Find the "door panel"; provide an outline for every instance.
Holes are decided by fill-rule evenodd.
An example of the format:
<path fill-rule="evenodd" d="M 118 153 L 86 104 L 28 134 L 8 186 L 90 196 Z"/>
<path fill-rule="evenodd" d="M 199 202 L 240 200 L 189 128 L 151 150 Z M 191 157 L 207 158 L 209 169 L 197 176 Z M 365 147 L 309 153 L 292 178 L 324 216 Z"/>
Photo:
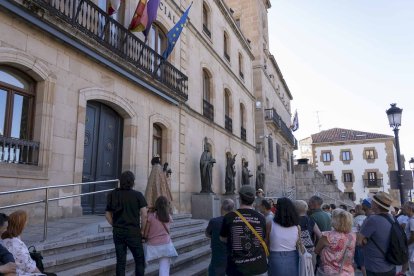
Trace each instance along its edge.
<path fill-rule="evenodd" d="M 85 123 L 85 136 L 84 155 L 83 178 L 83 182 L 97 181 L 113 179 L 119 178 L 121 168 L 122 138 L 122 118 L 114 111 L 110 108 L 100 103 L 94 102 L 88 102 L 87 107 Z M 104 213 L 106 205 L 106 192 L 98 194 L 82 197 L 82 205 L 84 213 L 88 214 L 93 213 Z M 110 183 L 86 185 L 83 186 L 82 192 L 90 192 L 114 188 L 116 187 L 116 182 Z"/>

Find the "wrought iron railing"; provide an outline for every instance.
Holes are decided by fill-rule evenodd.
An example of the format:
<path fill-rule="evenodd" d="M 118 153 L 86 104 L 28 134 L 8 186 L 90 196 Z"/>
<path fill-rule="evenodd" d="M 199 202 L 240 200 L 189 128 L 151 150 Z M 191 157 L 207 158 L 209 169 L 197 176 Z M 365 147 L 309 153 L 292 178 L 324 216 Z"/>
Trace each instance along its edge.
<path fill-rule="evenodd" d="M 50 14 L 68 23 L 71 27 L 93 39 L 101 45 L 120 57 L 151 76 L 173 91 L 175 95 L 184 100 L 188 100 L 188 77 L 170 63 L 162 58 L 162 56 L 148 46 L 121 24 L 111 17 L 90 0 L 30 0 L 31 3 L 35 3 L 40 6 Z M 61 27 L 56 23 L 56 27 Z"/>
<path fill-rule="evenodd" d="M 282 128 L 281 127 L 282 120 L 280 116 L 278 114 L 274 108 L 270 108 L 272 109 L 265 109 L 265 120 L 272 121 L 277 128 L 278 129 Z"/>
<path fill-rule="evenodd" d="M 225 115 L 225 127 L 228 131 L 232 132 L 232 118 L 228 117 L 230 116 Z"/>
<path fill-rule="evenodd" d="M 294 136 L 291 130 L 284 122 L 281 117 L 276 111 L 274 108 L 270 108 L 272 109 L 265 109 L 265 120 L 272 121 L 277 128 L 277 129 L 281 131 L 282 136 L 284 136 L 289 143 L 296 149 L 298 147 L 296 138 Z"/>
<path fill-rule="evenodd" d="M 207 36 L 211 38 L 211 33 L 207 26 L 204 24 L 203 25 L 203 31 Z"/>
<path fill-rule="evenodd" d="M 246 129 L 243 127 L 241 127 L 241 139 L 244 141 L 248 140 L 246 138 Z"/>
<path fill-rule="evenodd" d="M 203 116 L 212 121 L 214 121 L 214 106 L 212 104 L 205 100 L 203 100 Z"/>
<path fill-rule="evenodd" d="M 383 179 L 363 179 L 364 183 L 364 187 L 373 188 L 382 187 L 383 185 Z"/>
<path fill-rule="evenodd" d="M 0 136 L 0 162 L 32 165 L 38 165 L 39 147 L 40 143 L 39 142 L 24 140 L 13 138 L 8 137 Z"/>

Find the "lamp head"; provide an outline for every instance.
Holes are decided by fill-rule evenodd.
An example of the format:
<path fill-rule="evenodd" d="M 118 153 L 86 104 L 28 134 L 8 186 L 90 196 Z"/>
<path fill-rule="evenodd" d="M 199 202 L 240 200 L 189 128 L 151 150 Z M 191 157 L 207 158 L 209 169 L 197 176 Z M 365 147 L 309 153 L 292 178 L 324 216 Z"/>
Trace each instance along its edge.
<path fill-rule="evenodd" d="M 401 120 L 402 112 L 403 110 L 397 107 L 395 103 L 393 103 L 392 105 L 391 103 L 391 108 L 389 108 L 386 112 L 389 121 L 390 127 L 394 128 L 394 129 L 399 127 L 400 125 L 401 127 Z"/>
<path fill-rule="evenodd" d="M 414 170 L 414 158 L 412 157 L 409 161 L 409 163 L 408 161 L 411 170 Z"/>

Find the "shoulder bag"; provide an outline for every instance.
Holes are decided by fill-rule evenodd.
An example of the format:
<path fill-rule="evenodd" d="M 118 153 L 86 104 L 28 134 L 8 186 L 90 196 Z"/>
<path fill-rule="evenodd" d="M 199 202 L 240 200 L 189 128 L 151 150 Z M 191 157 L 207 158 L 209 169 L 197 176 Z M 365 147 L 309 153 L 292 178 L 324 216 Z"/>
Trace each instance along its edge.
<path fill-rule="evenodd" d="M 299 225 L 298 226 L 298 238 L 296 244 L 296 248 L 298 252 L 299 256 L 299 276 L 314 276 L 314 270 L 312 260 L 312 256 L 313 255 L 308 252 L 303 244 L 301 236 L 301 229 Z"/>

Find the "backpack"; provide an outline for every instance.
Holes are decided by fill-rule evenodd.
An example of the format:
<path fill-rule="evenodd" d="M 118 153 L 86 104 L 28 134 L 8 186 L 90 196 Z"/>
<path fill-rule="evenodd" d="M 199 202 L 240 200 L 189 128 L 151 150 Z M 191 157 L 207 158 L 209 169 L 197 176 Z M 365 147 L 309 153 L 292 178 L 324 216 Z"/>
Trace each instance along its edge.
<path fill-rule="evenodd" d="M 390 263 L 396 265 L 402 265 L 408 262 L 409 257 L 408 248 L 408 244 L 406 235 L 403 229 L 395 219 L 391 219 L 387 214 L 378 214 L 383 218 L 387 219 L 387 221 L 391 223 L 390 238 L 388 249 L 385 253 L 375 241 L 372 237 L 371 240 L 380 251 L 384 255 L 386 260 Z"/>

